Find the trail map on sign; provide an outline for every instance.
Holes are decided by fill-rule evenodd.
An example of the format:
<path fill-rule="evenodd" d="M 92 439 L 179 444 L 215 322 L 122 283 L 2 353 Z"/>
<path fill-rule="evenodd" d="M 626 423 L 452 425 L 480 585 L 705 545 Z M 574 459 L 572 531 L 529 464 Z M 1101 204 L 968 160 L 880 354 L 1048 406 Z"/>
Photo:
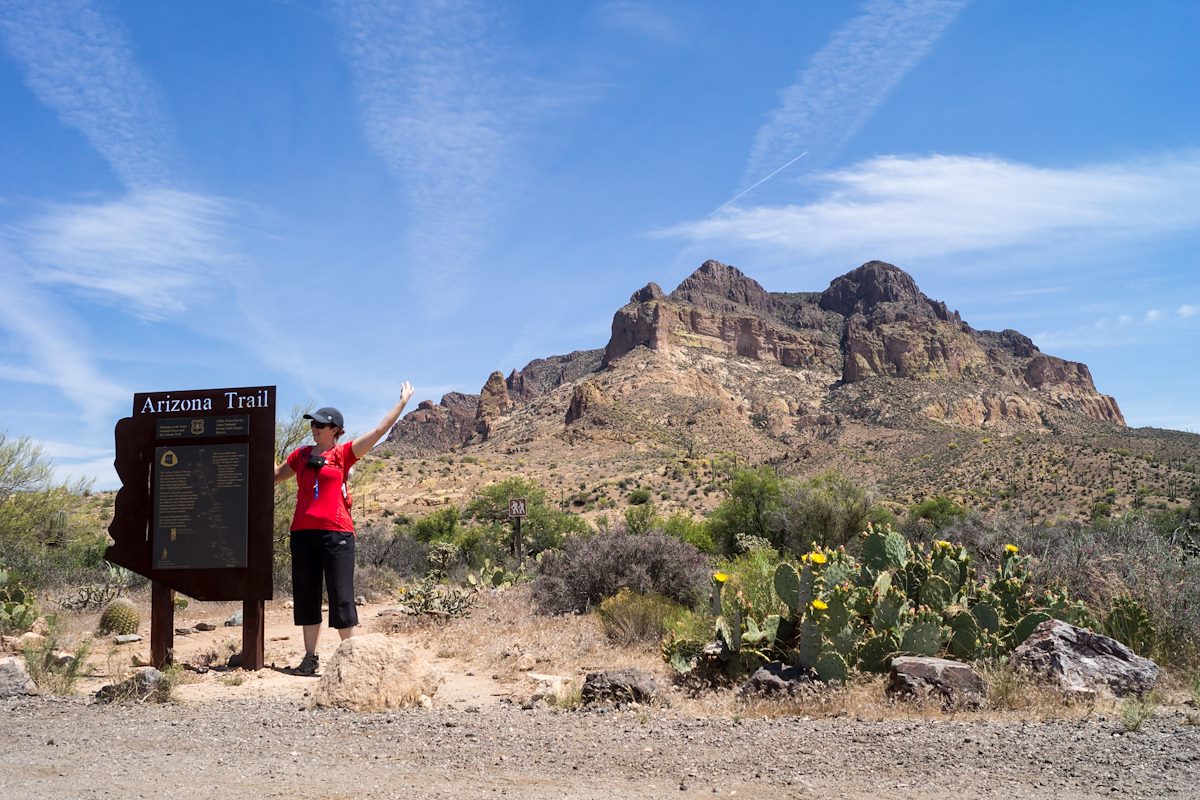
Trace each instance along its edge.
<path fill-rule="evenodd" d="M 248 445 L 244 444 L 166 446 L 156 448 L 154 467 L 153 566 L 159 569 L 185 568 L 189 569 L 245 567 L 247 558 L 247 493 Z"/>

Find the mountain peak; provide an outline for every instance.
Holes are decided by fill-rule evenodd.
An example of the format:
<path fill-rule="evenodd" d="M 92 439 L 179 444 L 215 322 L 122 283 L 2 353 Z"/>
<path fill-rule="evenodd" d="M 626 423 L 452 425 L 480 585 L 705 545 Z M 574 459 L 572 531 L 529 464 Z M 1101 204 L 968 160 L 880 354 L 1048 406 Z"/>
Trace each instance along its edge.
<path fill-rule="evenodd" d="M 736 268 L 715 260 L 707 260 L 677 287 L 667 298 L 672 301 L 721 311 L 732 310 L 738 306 L 758 311 L 768 311 L 772 305 L 771 296 L 759 283 Z"/>
<path fill-rule="evenodd" d="M 820 307 L 847 316 L 856 313 L 868 313 L 877 306 L 884 303 L 899 303 L 911 305 L 921 305 L 930 302 L 921 292 L 912 277 L 902 269 L 883 261 L 870 261 L 832 281 L 819 300 Z"/>

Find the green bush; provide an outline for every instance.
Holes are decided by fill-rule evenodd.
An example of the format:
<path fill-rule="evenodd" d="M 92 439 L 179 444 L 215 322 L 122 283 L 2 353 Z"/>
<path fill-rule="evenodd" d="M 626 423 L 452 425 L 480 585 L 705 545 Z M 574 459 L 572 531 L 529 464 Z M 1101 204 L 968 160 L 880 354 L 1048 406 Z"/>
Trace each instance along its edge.
<path fill-rule="evenodd" d="M 510 499 L 523 497 L 526 501 L 526 516 L 522 521 L 522 539 L 527 554 L 532 555 L 558 546 L 569 536 L 586 532 L 590 529 L 581 517 L 560 511 L 548 504 L 545 490 L 533 480 L 515 476 L 500 482 L 483 487 L 468 504 L 462 515 L 464 520 L 491 530 L 491 541 L 511 542 L 512 522 L 508 515 Z"/>
<path fill-rule="evenodd" d="M 723 552 L 732 555 L 764 542 L 780 551 L 800 555 L 808 550 L 815 541 L 820 546 L 835 547 L 851 542 L 868 523 L 890 523 L 890 515 L 878 505 L 874 495 L 836 472 L 828 472 L 805 481 L 784 480 L 772 467 L 766 465 L 736 472 L 724 487 L 727 497 L 709 517 L 708 524 L 713 538 Z"/>
<path fill-rule="evenodd" d="M 657 643 L 679 617 L 684 608 L 681 604 L 657 594 L 635 592 L 626 587 L 621 589 L 617 594 L 602 601 L 596 611 L 607 636 L 618 644 L 627 645 L 651 642 Z"/>
<path fill-rule="evenodd" d="M 30 629 L 38 616 L 33 594 L 4 569 L 0 569 L 0 634 L 22 633 Z"/>
<path fill-rule="evenodd" d="M 686 542 L 708 554 L 717 554 L 718 548 L 705 520 L 697 520 L 682 512 L 676 512 L 665 519 L 660 520 L 661 530 L 668 535 Z"/>
<path fill-rule="evenodd" d="M 651 492 L 647 489 L 640 488 L 632 490 L 628 493 L 627 498 L 628 503 L 632 505 L 640 505 L 649 503 L 651 499 Z"/>

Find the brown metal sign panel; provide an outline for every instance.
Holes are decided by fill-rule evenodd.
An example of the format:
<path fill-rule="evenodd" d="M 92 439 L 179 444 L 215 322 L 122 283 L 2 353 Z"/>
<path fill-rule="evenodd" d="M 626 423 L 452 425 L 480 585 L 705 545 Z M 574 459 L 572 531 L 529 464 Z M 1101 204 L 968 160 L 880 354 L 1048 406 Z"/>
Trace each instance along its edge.
<path fill-rule="evenodd" d="M 272 597 L 274 432 L 275 428 L 275 386 L 141 393 L 133 396 L 133 415 L 116 423 L 116 470 L 123 484 L 116 499 L 114 520 L 108 529 L 115 543 L 104 554 L 108 560 L 200 600 L 266 600 Z"/>

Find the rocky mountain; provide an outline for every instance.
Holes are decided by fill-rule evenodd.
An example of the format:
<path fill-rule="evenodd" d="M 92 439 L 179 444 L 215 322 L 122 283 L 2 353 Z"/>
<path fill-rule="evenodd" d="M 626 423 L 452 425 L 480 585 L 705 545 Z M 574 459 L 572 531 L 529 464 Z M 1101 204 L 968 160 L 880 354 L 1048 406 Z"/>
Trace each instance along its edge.
<path fill-rule="evenodd" d="M 606 347 L 536 360 L 506 377 L 494 371 L 478 395 L 448 394 L 436 406 L 428 400 L 394 426 L 387 447 L 401 457 L 431 457 L 455 452 L 501 458 L 517 454 L 530 470 L 554 463 L 551 478 L 566 490 L 596 477 L 646 473 L 671 460 L 720 457 L 748 463 L 770 462 L 789 472 L 807 474 L 834 468 L 876 485 L 902 503 L 929 491 L 955 491 L 1003 502 L 1018 474 L 1028 483 L 1042 472 L 1065 472 L 1081 442 L 1115 441 L 1154 440 L 1146 449 L 1191 464 L 1200 450 L 1192 440 L 1167 447 L 1152 435 L 1129 431 L 1115 399 L 1097 391 L 1087 365 L 1044 354 L 1021 332 L 974 330 L 943 302 L 924 296 L 911 276 L 895 266 L 874 260 L 836 278 L 822 292 L 771 292 L 734 267 L 708 260 L 668 294 L 653 282 L 640 289 L 615 314 Z M 1078 515 L 1094 491 L 1089 477 L 1067 516 Z M 663 499 L 694 507 L 664 487 Z"/>

